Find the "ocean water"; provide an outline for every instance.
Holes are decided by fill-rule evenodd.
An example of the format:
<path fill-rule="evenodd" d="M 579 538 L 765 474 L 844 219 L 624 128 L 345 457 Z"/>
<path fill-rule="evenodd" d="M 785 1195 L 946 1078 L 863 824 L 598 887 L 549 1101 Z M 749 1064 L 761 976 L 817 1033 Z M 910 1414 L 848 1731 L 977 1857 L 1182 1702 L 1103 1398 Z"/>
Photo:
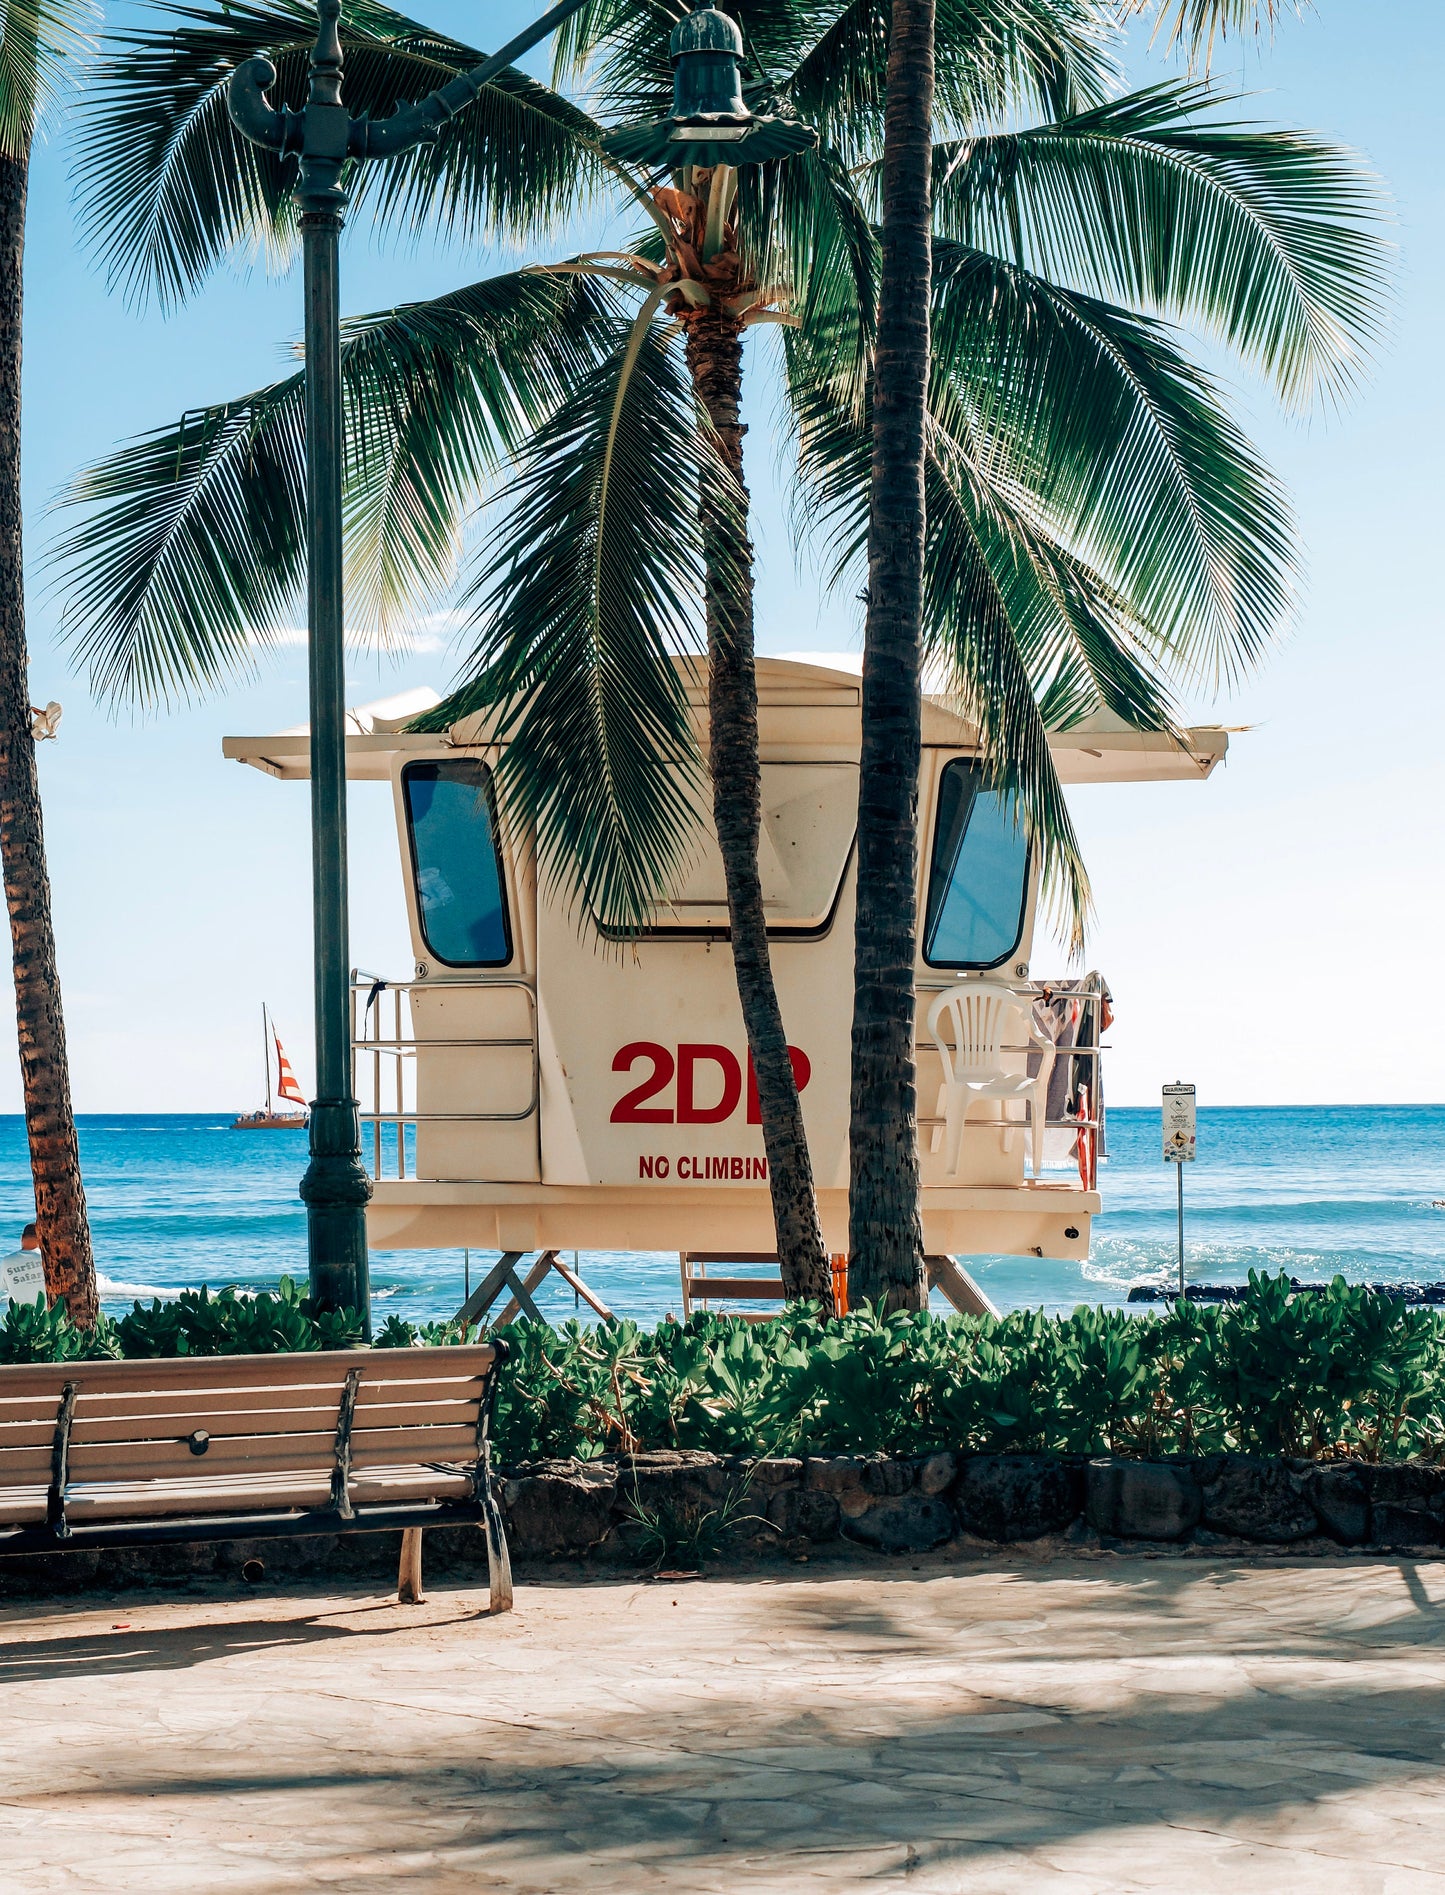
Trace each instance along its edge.
<path fill-rule="evenodd" d="M 1354 1281 L 1432 1281 L 1445 1277 L 1445 1106 L 1201 1109 L 1198 1161 L 1186 1170 L 1186 1264 L 1191 1281 L 1240 1282 L 1252 1266 L 1320 1280 L 1339 1272 Z M 295 1188 L 306 1159 L 304 1135 L 292 1132 L 232 1133 L 227 1116 L 90 1116 L 78 1123 L 104 1307 L 118 1315 L 134 1300 L 202 1284 L 270 1288 L 283 1273 L 305 1276 L 305 1220 Z M 1173 1281 L 1176 1242 L 1174 1173 L 1161 1162 L 1158 1111 L 1116 1108 L 1109 1117 L 1110 1160 L 1100 1169 L 1105 1212 L 1095 1221 L 1092 1256 L 1082 1265 L 1016 1257 L 971 1259 L 968 1267 L 999 1306 L 1067 1310 L 1082 1302 L 1120 1305 L 1132 1283 Z M 460 1251 L 373 1253 L 372 1282 L 377 1320 L 394 1310 L 415 1319 L 451 1315 L 462 1301 L 465 1263 Z M 582 1253 L 580 1271 L 616 1312 L 649 1323 L 679 1306 L 676 1256 Z M 0 1250 L 11 1248 L 33 1208 L 22 1119 L 0 1116 Z M 554 1321 L 574 1313 L 574 1293 L 551 1277 L 538 1301 Z M 496 1253 L 472 1253 L 472 1283 Z"/>

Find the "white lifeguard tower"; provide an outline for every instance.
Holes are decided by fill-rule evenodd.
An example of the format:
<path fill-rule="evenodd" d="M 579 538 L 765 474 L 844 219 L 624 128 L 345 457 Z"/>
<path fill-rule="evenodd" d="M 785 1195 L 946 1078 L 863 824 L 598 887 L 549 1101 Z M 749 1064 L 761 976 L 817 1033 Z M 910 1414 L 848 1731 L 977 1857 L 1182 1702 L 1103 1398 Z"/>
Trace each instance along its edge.
<path fill-rule="evenodd" d="M 415 971 L 408 979 L 357 975 L 352 1015 L 357 1098 L 375 1182 L 367 1228 L 375 1249 L 464 1246 L 513 1252 L 591 1250 L 768 1253 L 774 1240 L 758 1111 L 733 976 L 721 860 L 704 838 L 655 924 L 621 949 L 539 888 L 529 839 L 499 816 L 491 785 L 500 752 L 482 716 L 456 723 L 445 736 L 408 734 L 401 728 L 422 706 L 407 700 L 353 714 L 347 775 L 392 784 Z M 1099 1207 L 1089 1150 L 1101 1042 L 1102 985 L 1038 981 L 1031 968 L 1037 885 L 1024 837 L 982 781 L 976 733 L 941 696 L 925 698 L 920 796 L 919 1094 L 926 1249 L 935 1254 L 1085 1258 Z M 763 872 L 775 975 L 796 1067 L 827 1242 L 835 1252 L 847 1248 L 847 1134 L 860 694 L 857 660 L 759 659 Z M 1034 1029 L 995 1050 L 1001 1072 L 1025 1083 L 1051 1057 L 1049 1010 L 1065 990 L 1073 1022 L 1050 1093 L 1067 1096 L 1068 1110 L 1050 1114 L 1048 1145 L 1069 1169 L 1028 1176 L 1027 1083 L 971 1100 L 955 1124 L 953 1097 L 944 1084 L 949 1032 L 956 1032 L 957 1009 L 932 1008 L 944 990 L 974 984 L 1017 994 Z M 1228 749 L 1219 727 L 1183 733 L 1136 732 L 1106 714 L 1050 737 L 1065 784 L 1175 781 L 1207 778 Z M 286 781 L 308 777 L 308 734 L 225 739 L 225 754 Z M 700 739 L 705 737 L 705 681 L 683 659 Z M 930 1011 L 956 1020 L 941 1028 L 943 1049 L 925 1028 Z"/>

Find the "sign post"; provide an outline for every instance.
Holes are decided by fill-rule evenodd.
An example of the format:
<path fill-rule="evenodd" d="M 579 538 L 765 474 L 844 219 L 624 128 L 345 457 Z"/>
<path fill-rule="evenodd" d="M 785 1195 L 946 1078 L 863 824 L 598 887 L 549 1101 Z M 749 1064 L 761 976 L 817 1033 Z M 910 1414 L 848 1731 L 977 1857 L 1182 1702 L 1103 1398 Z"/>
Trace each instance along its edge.
<path fill-rule="evenodd" d="M 1196 1159 L 1196 1090 L 1193 1084 L 1176 1083 L 1164 1085 L 1162 1093 L 1162 1129 L 1164 1162 L 1175 1164 L 1177 1185 L 1178 1291 L 1181 1300 L 1185 1294 L 1184 1214 L 1183 1166 Z"/>

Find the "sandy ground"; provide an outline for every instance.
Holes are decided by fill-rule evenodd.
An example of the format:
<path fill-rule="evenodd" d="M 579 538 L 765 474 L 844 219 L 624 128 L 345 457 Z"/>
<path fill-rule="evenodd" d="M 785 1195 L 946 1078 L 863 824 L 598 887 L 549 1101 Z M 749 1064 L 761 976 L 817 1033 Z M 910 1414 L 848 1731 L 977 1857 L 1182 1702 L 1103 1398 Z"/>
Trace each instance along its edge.
<path fill-rule="evenodd" d="M 522 1585 L 512 1617 L 480 1616 L 484 1593 L 435 1591 L 423 1607 L 293 1588 L 284 1597 L 211 1588 L 170 1603 L 153 1593 L 0 1613 L 0 1885 L 9 1895 L 64 1891 L 500 1890 L 526 1892 L 905 1889 L 912 1895 L 960 1891 L 1261 1891 L 1361 1895 L 1445 1888 L 1445 1564 L 1382 1561 L 1238 1564 L 1139 1559 L 966 1568 L 855 1568 L 697 1583 Z"/>

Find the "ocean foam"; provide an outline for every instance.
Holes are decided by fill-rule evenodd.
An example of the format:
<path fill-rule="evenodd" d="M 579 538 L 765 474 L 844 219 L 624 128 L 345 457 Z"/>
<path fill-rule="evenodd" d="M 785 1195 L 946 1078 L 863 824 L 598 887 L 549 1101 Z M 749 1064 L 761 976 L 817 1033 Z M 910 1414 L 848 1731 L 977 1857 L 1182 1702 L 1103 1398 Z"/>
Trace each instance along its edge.
<path fill-rule="evenodd" d="M 171 1300 L 179 1294 L 178 1289 L 145 1284 L 139 1284 L 113 1280 L 97 1271 L 97 1285 L 99 1297 L 103 1301 L 117 1300 L 156 1299 Z"/>

